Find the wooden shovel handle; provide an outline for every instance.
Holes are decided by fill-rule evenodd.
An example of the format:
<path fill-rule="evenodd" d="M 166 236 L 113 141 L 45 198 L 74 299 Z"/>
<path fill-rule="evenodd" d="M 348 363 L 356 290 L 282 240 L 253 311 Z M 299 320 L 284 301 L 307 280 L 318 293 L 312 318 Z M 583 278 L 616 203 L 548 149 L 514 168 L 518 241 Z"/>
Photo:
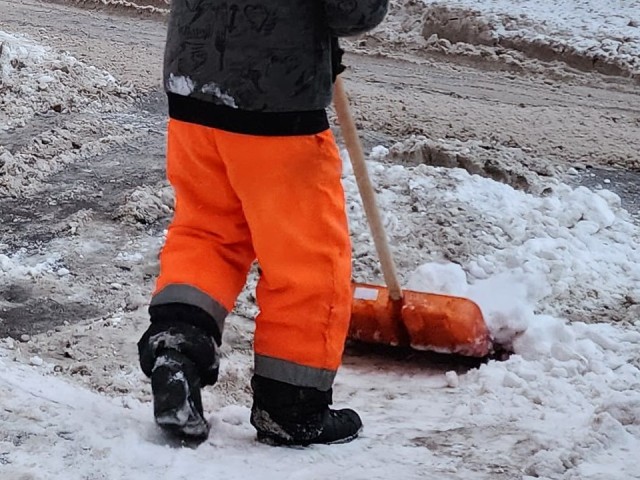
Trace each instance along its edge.
<path fill-rule="evenodd" d="M 342 80 L 338 77 L 335 84 L 334 95 L 334 104 L 346 146 L 353 168 L 354 174 L 363 203 L 366 216 L 368 220 L 386 284 L 389 291 L 389 296 L 392 301 L 399 301 L 402 297 L 402 292 L 398 278 L 395 264 L 392 257 L 387 237 L 376 202 L 375 194 L 366 165 L 363 150 L 349 106 L 348 100 Z"/>

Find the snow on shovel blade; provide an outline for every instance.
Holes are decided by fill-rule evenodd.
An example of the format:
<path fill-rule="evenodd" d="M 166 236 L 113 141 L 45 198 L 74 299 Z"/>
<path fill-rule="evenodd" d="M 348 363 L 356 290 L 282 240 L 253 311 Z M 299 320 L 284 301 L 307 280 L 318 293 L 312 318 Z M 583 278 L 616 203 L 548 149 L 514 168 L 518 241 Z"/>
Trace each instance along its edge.
<path fill-rule="evenodd" d="M 354 284 L 352 312 L 349 333 L 350 339 L 368 343 L 374 343 L 405 347 L 442 353 L 448 353 L 474 357 L 485 357 L 491 352 L 492 344 L 489 332 L 479 307 L 471 300 L 461 297 L 404 290 L 402 299 L 398 301 L 391 300 L 386 287 L 364 284 Z"/>

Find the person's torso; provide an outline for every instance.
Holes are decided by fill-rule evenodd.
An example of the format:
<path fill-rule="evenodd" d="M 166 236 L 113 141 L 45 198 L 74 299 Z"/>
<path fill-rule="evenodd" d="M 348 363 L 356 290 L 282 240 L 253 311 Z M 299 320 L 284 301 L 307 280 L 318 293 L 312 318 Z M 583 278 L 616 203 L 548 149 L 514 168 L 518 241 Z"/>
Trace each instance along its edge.
<path fill-rule="evenodd" d="M 322 2 L 311 0 L 172 0 L 165 55 L 164 82 L 168 92 L 238 109 L 257 112 L 297 112 L 323 109 L 330 103 L 332 90 L 330 36 L 324 16 Z"/>

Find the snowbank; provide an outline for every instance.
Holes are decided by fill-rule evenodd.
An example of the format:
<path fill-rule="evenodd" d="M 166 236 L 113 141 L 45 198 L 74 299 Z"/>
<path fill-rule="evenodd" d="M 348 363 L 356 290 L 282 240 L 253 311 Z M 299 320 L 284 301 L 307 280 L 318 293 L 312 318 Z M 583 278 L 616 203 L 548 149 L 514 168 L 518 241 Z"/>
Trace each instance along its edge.
<path fill-rule="evenodd" d="M 87 65 L 69 55 L 38 44 L 25 37 L 0 31 L 0 133 L 0 194 L 18 196 L 37 190 L 41 182 L 68 163 L 104 152 L 117 143 L 145 133 L 135 129 L 118 114 L 129 108 L 137 96 L 134 88 L 120 83 L 109 73 Z"/>
<path fill-rule="evenodd" d="M 392 0 L 389 17 L 380 27 L 369 34 L 365 45 L 391 44 L 404 49 L 424 48 L 450 54 L 470 55 L 490 59 L 499 59 L 515 65 L 523 62 L 524 58 L 505 49 L 523 52 L 526 56 L 545 61 L 559 60 L 581 70 L 594 70 L 608 74 L 638 77 L 640 73 L 640 1 L 610 2 L 603 0 L 573 0 L 569 1 L 547 0 L 534 2 L 529 0 L 460 0 L 443 2 L 436 0 Z"/>
<path fill-rule="evenodd" d="M 166 15 L 169 11 L 170 0 L 136 0 L 132 1 L 126 0 L 67 0 L 70 2 L 82 5 L 83 4 L 88 4 L 92 7 L 96 5 L 103 7 L 118 8 L 124 9 L 126 10 L 161 15 Z"/>
<path fill-rule="evenodd" d="M 51 115 L 80 111 L 92 113 L 115 111 L 128 105 L 134 92 L 133 88 L 119 84 L 115 78 L 110 74 L 83 63 L 70 55 L 56 51 L 38 44 L 25 37 L 0 31 L 0 102 L 2 106 L 0 113 L 0 131 L 24 126 L 36 116 Z"/>
<path fill-rule="evenodd" d="M 583 187 L 573 188 L 554 179 L 529 173 L 528 181 L 517 183 L 525 191 L 480 175 L 472 175 L 460 168 L 444 168 L 420 164 L 416 166 L 388 166 L 374 162 L 370 166 L 373 181 L 379 191 L 378 199 L 401 273 L 411 288 L 474 297 L 484 309 L 497 334 L 505 320 L 518 325 L 514 331 L 522 330 L 520 324 L 529 324 L 534 312 L 582 321 L 636 321 L 640 312 L 640 229 L 621 206 L 619 196 L 607 190 L 591 191 Z M 354 270 L 358 281 L 371 280 L 371 272 L 377 270 L 377 261 L 349 164 L 345 162 L 345 182 L 355 255 Z M 457 159 L 463 142 L 441 140 L 433 142 L 417 137 L 395 145 L 390 153 L 382 147 L 375 150 L 374 158 L 383 162 L 391 154 L 396 162 L 407 151 L 405 164 L 418 164 L 421 143 L 440 144 L 441 158 Z M 493 151 L 494 165 L 514 155 L 511 148 L 504 152 L 498 148 Z M 479 170 L 484 176 L 496 175 L 495 170 Z M 496 310 L 491 298 L 500 304 Z M 469 152 L 476 142 L 469 142 Z"/>

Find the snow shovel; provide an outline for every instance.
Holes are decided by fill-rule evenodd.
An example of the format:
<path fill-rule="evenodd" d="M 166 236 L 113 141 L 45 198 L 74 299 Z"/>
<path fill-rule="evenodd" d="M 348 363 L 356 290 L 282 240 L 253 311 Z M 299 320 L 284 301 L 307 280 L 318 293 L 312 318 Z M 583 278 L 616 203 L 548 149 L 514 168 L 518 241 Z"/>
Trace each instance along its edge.
<path fill-rule="evenodd" d="M 348 338 L 362 342 L 412 348 L 421 350 L 475 357 L 486 357 L 492 349 L 491 337 L 481 311 L 477 304 L 467 298 L 438 294 L 418 292 L 401 289 L 385 230 L 376 203 L 374 190 L 368 174 L 362 147 L 350 109 L 342 80 L 338 77 L 335 84 L 334 103 L 339 122 L 372 234 L 387 287 L 358 283 L 353 284 L 353 303 Z"/>

